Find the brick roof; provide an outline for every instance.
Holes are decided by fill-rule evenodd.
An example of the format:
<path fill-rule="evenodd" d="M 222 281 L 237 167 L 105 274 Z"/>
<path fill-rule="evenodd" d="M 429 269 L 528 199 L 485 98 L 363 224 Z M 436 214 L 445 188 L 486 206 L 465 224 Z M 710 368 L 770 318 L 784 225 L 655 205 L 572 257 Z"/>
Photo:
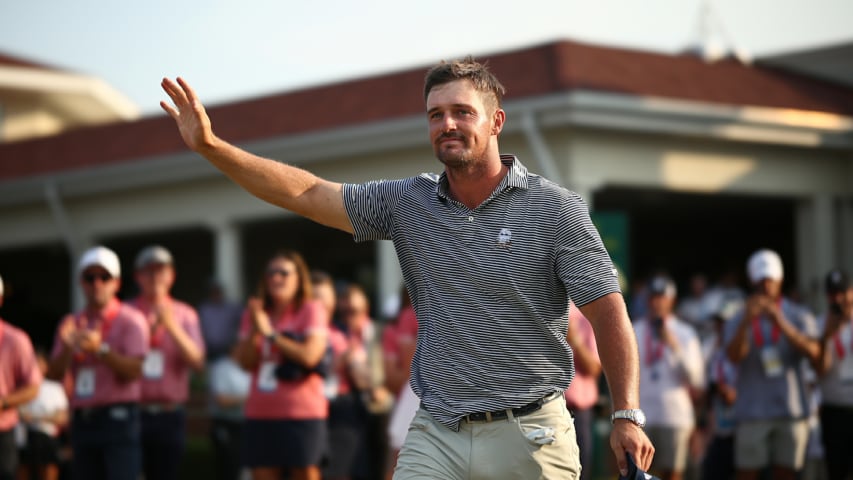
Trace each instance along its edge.
<path fill-rule="evenodd" d="M 24 59 L 20 58 L 1 52 L 0 53 L 0 66 L 34 68 L 48 70 L 57 70 L 54 68 L 46 65 L 40 64 Z"/>
<path fill-rule="evenodd" d="M 507 100 L 582 89 L 605 92 L 677 99 L 732 105 L 748 105 L 819 111 L 853 116 L 853 89 L 765 66 L 745 66 L 731 59 L 709 64 L 692 55 L 671 55 L 561 41 L 481 57 L 507 88 Z M 426 67 L 304 89 L 234 103 L 207 107 L 217 134 L 230 141 L 238 142 L 310 132 L 419 114 L 423 112 L 422 87 Z M 114 163 L 185 150 L 171 119 L 161 115 L 130 122 L 80 128 L 52 137 L 0 144 L 0 181 L 15 178 Z M 193 85 L 203 92 L 204 85 Z"/>

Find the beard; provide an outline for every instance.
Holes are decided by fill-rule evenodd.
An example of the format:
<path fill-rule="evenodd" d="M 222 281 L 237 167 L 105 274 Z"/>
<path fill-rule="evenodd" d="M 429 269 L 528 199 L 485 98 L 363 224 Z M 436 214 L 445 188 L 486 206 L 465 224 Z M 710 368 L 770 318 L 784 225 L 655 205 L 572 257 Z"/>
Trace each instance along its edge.
<path fill-rule="evenodd" d="M 483 156 L 481 151 L 479 155 L 469 147 L 466 137 L 460 133 L 456 132 L 451 132 L 442 135 L 436 140 L 435 149 L 436 156 L 447 168 L 461 168 L 468 167 L 477 163 Z M 447 148 L 441 141 L 450 138 L 458 140 L 462 145 Z"/>

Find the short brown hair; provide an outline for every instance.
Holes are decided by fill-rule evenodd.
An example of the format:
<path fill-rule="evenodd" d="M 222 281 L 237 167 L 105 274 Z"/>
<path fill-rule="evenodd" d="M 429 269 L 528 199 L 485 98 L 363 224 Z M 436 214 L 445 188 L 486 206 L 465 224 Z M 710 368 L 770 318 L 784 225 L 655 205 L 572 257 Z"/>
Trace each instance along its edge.
<path fill-rule="evenodd" d="M 486 63 L 479 63 L 470 55 L 461 60 L 443 61 L 433 67 L 425 75 L 424 97 L 425 101 L 434 87 L 460 79 L 467 79 L 471 81 L 477 91 L 486 94 L 485 99 L 491 102 L 495 109 L 500 108 L 505 89 L 498 79 L 488 69 Z"/>

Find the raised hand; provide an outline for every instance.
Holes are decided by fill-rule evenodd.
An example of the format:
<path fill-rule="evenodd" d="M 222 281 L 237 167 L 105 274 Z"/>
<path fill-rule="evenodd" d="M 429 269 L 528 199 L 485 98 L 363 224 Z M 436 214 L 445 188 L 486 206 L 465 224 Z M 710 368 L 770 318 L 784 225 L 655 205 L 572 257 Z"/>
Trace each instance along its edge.
<path fill-rule="evenodd" d="M 160 105 L 175 121 L 182 137 L 187 146 L 198 153 L 214 143 L 216 138 L 212 131 L 211 123 L 203 105 L 199 100 L 195 92 L 182 78 L 178 77 L 177 83 L 167 78 L 162 79 L 161 86 L 171 99 L 174 106 L 165 101 L 161 101 Z"/>
<path fill-rule="evenodd" d="M 98 330 L 82 330 L 78 341 L 80 350 L 88 353 L 96 353 L 101 344 L 102 340 L 101 332 Z"/>
<path fill-rule="evenodd" d="M 263 307 L 263 300 L 257 297 L 251 297 L 247 302 L 247 307 L 249 311 L 255 330 L 263 336 L 267 336 L 273 332 L 269 316 Z"/>
<path fill-rule="evenodd" d="M 78 338 L 78 331 L 74 323 L 73 319 L 67 319 L 60 328 L 59 336 L 67 349 L 73 350 L 77 348 Z"/>

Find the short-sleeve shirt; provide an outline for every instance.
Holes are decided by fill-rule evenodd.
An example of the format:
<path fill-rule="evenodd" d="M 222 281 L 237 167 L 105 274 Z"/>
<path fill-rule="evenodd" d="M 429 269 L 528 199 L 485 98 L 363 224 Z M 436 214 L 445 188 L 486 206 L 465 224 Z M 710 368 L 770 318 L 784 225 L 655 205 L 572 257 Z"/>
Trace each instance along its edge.
<path fill-rule="evenodd" d="M 207 373 L 209 392 L 209 412 L 212 417 L 233 420 L 243 420 L 243 405 L 248 395 L 250 388 L 250 377 L 229 355 L 215 360 L 210 364 Z M 221 396 L 242 400 L 241 402 L 228 407 L 220 405 L 216 398 Z"/>
<path fill-rule="evenodd" d="M 0 397 L 4 397 L 20 389 L 33 385 L 38 385 L 42 380 L 42 374 L 37 364 L 29 336 L 23 331 L 0 319 Z M 9 408 L 0 411 L 0 431 L 9 431 L 17 424 L 19 418 L 17 409 Z"/>
<path fill-rule="evenodd" d="M 192 368 L 182 355 L 179 345 L 162 325 L 158 325 L 153 306 L 143 298 L 139 297 L 130 303 L 144 314 L 149 330 L 149 349 L 143 365 L 142 390 L 141 402 L 146 403 L 182 403 L 187 400 L 189 392 L 189 379 Z M 183 302 L 170 298 L 171 311 L 175 322 L 188 336 L 198 349 L 204 354 L 204 346 L 197 313 L 194 308 Z"/>
<path fill-rule="evenodd" d="M 269 340 L 259 339 L 255 345 L 261 357 L 259 366 L 251 371 L 251 385 L 245 409 L 245 418 L 252 419 L 304 420 L 315 419 L 324 419 L 328 417 L 328 401 L 325 395 L 323 378 L 314 372 L 298 380 L 279 380 L 274 377 L 270 377 L 267 369 L 279 364 L 286 359 Z M 305 302 L 300 309 L 287 311 L 278 318 L 270 318 L 274 331 L 303 338 L 311 335 L 323 335 L 324 345 L 328 340 L 329 323 L 327 310 L 317 301 L 311 300 Z M 251 334 L 252 322 L 248 310 L 243 313 L 240 331 L 241 338 L 247 338 Z"/>
<path fill-rule="evenodd" d="M 565 394 L 566 401 L 570 408 L 584 410 L 593 407 L 597 401 L 599 396 L 598 381 L 598 376 L 594 376 L 580 370 L 576 369 L 575 375 Z M 577 334 L 579 339 L 594 356 L 598 359 L 598 354 L 597 345 L 592 327 L 588 320 L 572 302 L 570 308 L 569 317 L 569 321 L 577 323 Z"/>
<path fill-rule="evenodd" d="M 581 306 L 610 293 L 620 291 L 617 274 L 589 215 L 587 206 L 577 194 L 530 172 L 512 155 L 500 156 L 508 172 L 491 196 L 473 210 L 450 197 L 446 175 L 424 174 L 406 179 L 343 185 L 343 200 L 357 240 L 393 240 L 406 286 L 418 319 L 418 338 L 410 382 L 423 407 L 440 422 L 455 430 L 464 414 L 518 407 L 567 388 L 574 374 L 572 354 L 565 338 L 569 298 Z"/>
<path fill-rule="evenodd" d="M 853 318 L 848 318 L 842 325 L 834 337 L 830 339 L 828 347 L 831 351 L 832 361 L 831 367 L 820 380 L 821 394 L 821 400 L 822 404 L 851 408 L 853 404 Z M 819 331 L 824 332 L 826 324 L 826 314 L 819 318 Z"/>
<path fill-rule="evenodd" d="M 66 323 L 74 323 L 78 329 L 101 329 L 102 341 L 109 345 L 112 351 L 125 356 L 143 359 L 148 351 L 149 341 L 148 325 L 142 313 L 132 306 L 122 303 L 117 299 L 113 299 L 102 311 L 95 314 L 83 311 L 66 316 L 60 323 L 55 336 L 51 357 L 58 357 L 65 348 L 60 334 Z M 119 403 L 138 402 L 141 397 L 141 379 L 127 380 L 122 378 L 95 355 L 74 351 L 70 368 L 70 373 L 73 386 L 69 398 L 72 409 L 94 407 Z"/>
<path fill-rule="evenodd" d="M 734 407 L 734 419 L 738 421 L 805 418 L 809 413 L 801 366 L 805 357 L 794 348 L 781 333 L 775 333 L 770 319 L 763 317 L 756 319 L 745 319 L 743 307 L 725 325 L 723 345 L 729 345 L 742 321 L 748 321 L 752 324 L 746 328 L 750 344 L 749 353 L 737 365 L 738 374 L 736 383 L 737 397 Z M 782 299 L 781 309 L 786 319 L 801 333 L 812 338 L 817 338 L 817 326 L 814 316 L 806 308 L 787 299 Z M 765 365 L 768 349 L 775 349 L 775 354 L 781 369 L 778 373 L 768 374 Z"/>
<path fill-rule="evenodd" d="M 698 336 L 692 326 L 672 315 L 665 320 L 665 327 L 679 345 L 678 353 L 668 346 L 656 335 L 649 319 L 645 316 L 633 323 L 638 344 L 638 351 L 640 362 L 640 403 L 646 415 L 647 425 L 652 426 L 676 428 L 688 428 L 694 425 L 694 409 L 690 391 L 691 387 L 697 389 L 705 387 L 705 365 Z"/>
<path fill-rule="evenodd" d="M 34 417 L 44 417 L 56 415 L 57 413 L 68 410 L 69 406 L 67 395 L 65 389 L 61 383 L 48 379 L 44 379 L 41 384 L 37 395 L 34 399 L 20 407 L 21 412 L 25 412 Z M 55 437 L 59 434 L 59 427 L 54 423 L 44 420 L 40 420 L 28 425 L 29 428 L 42 432 L 50 436 Z"/>

